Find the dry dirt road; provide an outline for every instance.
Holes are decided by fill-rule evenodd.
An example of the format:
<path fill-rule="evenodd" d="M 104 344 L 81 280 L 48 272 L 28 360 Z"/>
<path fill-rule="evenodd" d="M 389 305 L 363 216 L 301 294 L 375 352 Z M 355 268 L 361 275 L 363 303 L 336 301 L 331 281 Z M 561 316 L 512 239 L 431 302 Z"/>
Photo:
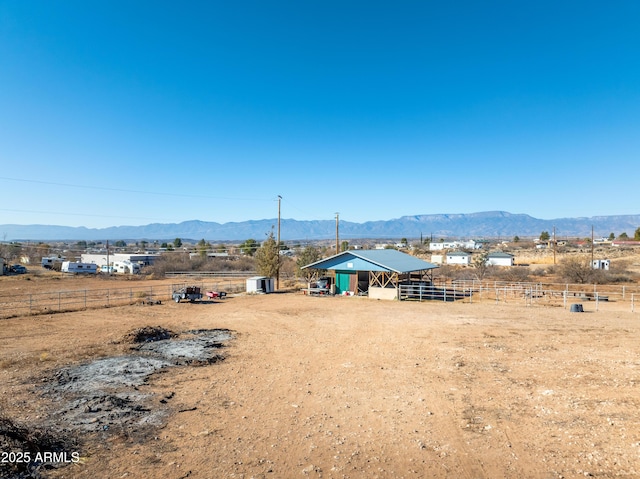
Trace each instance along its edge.
<path fill-rule="evenodd" d="M 354 297 L 312 297 L 288 293 L 259 296 L 240 296 L 210 304 L 141 305 L 4 320 L 0 323 L 0 404 L 3 414 L 28 427 L 46 427 L 77 438 L 79 462 L 43 471 L 45 477 L 94 478 L 530 478 L 639 477 L 640 471 L 640 313 L 596 311 L 575 314 L 560 308 L 486 304 L 387 302 Z M 228 329 L 234 336 L 215 352 L 225 360 L 161 368 L 137 384 L 123 386 L 113 395 L 142 403 L 117 417 L 68 423 L 70 416 L 60 413 L 77 407 L 78 396 L 67 397 L 68 389 L 50 389 L 74 384 L 68 368 L 131 355 L 133 344 L 123 340 L 132 329 L 156 325 L 175 332 Z M 101 408 L 87 401 L 74 420 L 96 414 Z"/>

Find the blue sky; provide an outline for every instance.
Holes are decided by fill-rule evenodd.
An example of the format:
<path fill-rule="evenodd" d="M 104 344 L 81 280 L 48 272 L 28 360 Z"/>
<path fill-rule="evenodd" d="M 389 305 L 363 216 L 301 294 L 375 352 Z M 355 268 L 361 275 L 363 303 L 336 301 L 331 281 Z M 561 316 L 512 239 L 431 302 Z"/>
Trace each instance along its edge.
<path fill-rule="evenodd" d="M 0 223 L 43 224 L 95 227 L 179 222 L 194 219 L 220 223 L 277 217 L 277 195 L 282 195 L 282 217 L 304 220 L 339 218 L 359 222 L 418 214 L 457 213 L 502 210 L 548 219 L 579 216 L 640 214 L 637 192 L 640 170 L 640 2 L 560 1 L 356 2 L 342 1 L 148 2 L 25 1 L 0 1 Z"/>

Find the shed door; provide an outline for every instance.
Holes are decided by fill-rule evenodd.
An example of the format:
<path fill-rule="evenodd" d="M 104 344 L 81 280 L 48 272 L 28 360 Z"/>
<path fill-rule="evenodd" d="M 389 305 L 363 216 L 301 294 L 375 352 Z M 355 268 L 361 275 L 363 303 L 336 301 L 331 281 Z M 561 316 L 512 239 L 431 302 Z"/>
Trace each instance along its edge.
<path fill-rule="evenodd" d="M 341 294 L 346 291 L 353 291 L 351 282 L 351 278 L 356 276 L 352 273 L 336 272 L 336 294 Z"/>

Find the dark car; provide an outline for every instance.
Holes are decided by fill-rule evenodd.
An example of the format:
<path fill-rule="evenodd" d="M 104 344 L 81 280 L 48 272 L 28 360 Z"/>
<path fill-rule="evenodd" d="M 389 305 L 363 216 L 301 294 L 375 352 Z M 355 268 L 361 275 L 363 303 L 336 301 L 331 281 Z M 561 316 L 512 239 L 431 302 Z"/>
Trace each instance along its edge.
<path fill-rule="evenodd" d="M 17 265 L 12 265 L 10 268 L 10 272 L 17 274 L 23 274 L 27 272 L 27 270 L 24 266 L 15 264 Z"/>

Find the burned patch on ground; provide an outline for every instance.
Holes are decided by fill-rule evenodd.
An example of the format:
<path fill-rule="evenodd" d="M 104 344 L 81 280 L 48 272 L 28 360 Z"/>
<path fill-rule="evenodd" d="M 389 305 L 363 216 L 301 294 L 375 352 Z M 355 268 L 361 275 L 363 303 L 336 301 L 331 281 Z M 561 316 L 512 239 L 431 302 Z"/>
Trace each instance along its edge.
<path fill-rule="evenodd" d="M 122 342 L 127 343 L 141 343 L 165 340 L 167 340 L 177 336 L 177 334 L 160 326 L 146 326 L 141 328 L 137 328 L 129 332 L 123 337 Z"/>
<path fill-rule="evenodd" d="M 52 454 L 61 455 L 77 450 L 77 442 L 69 436 L 44 428 L 35 428 L 21 425 L 6 417 L 0 415 L 0 452 L 5 455 L 0 462 L 0 477 L 15 479 L 38 479 L 43 477 L 42 472 L 47 469 L 58 467 L 59 463 L 46 461 Z"/>
<path fill-rule="evenodd" d="M 225 342 L 234 338 L 233 331 L 213 329 L 187 331 L 178 335 L 162 328 L 147 327 L 135 330 L 125 336 L 132 345 L 128 354 L 120 356 L 102 358 L 89 362 L 60 369 L 51 376 L 43 379 L 43 385 L 39 388 L 44 398 L 53 405 L 48 418 L 41 426 L 47 430 L 67 431 L 70 435 L 103 434 L 145 435 L 154 428 L 162 425 L 171 411 L 170 401 L 174 396 L 174 392 L 164 392 L 160 398 L 150 387 L 149 380 L 153 375 L 177 367 L 209 365 L 225 358 L 221 351 Z M 25 430 L 0 422 L 0 447 L 13 437 L 30 437 Z M 27 464 L 24 471 L 12 472 L 13 476 L 7 474 L 0 477 L 39 477 L 32 475 L 18 475 L 40 466 Z"/>

